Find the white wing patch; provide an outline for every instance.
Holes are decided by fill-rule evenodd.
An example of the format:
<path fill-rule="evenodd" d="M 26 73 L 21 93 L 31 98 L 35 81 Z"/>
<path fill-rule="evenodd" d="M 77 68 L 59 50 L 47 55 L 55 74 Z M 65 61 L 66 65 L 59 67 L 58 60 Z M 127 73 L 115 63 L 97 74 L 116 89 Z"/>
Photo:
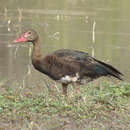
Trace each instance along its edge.
<path fill-rule="evenodd" d="M 77 72 L 75 76 L 71 76 L 67 75 L 61 78 L 60 81 L 62 83 L 75 82 L 79 79 L 79 74 Z"/>

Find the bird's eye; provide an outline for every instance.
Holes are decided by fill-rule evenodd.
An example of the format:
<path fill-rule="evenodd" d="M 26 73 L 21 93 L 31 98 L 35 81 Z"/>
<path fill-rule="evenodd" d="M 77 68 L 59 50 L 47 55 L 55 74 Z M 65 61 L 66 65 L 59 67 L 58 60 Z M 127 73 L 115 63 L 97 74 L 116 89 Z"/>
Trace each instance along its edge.
<path fill-rule="evenodd" d="M 29 31 L 28 34 L 31 34 L 31 31 Z"/>

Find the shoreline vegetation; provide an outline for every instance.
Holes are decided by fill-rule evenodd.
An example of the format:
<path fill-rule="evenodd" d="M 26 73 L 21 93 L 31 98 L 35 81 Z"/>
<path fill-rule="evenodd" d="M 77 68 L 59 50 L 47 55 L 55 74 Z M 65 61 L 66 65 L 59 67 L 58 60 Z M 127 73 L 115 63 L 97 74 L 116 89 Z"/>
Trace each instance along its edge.
<path fill-rule="evenodd" d="M 0 93 L 0 129 L 15 129 L 15 128 L 27 130 L 30 129 L 40 129 L 38 130 L 47 129 L 59 130 L 62 129 L 93 129 L 91 128 L 100 129 L 126 129 L 130 128 L 130 83 L 118 82 L 116 85 L 110 82 L 104 81 L 99 85 L 93 86 L 91 83 L 85 86 L 87 87 L 81 86 L 80 88 L 81 94 L 76 95 L 75 91 L 71 85 L 69 88 L 67 97 L 62 96 L 61 86 L 56 85 L 52 87 L 48 84 L 46 84 L 46 87 L 40 86 L 43 89 L 39 93 L 28 88 L 30 87 L 25 85 L 23 80 L 22 86 L 15 89 L 11 88 L 11 86 L 7 87 L 8 86 L 1 86 L 2 91 Z M 34 89 L 39 89 L 38 87 Z"/>

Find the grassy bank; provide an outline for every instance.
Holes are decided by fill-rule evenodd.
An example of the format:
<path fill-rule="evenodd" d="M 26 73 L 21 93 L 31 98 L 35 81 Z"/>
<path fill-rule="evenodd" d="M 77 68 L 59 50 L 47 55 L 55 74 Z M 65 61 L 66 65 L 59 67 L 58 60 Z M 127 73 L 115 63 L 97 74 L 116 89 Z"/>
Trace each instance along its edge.
<path fill-rule="evenodd" d="M 130 129 L 130 83 L 119 83 L 115 84 L 104 81 L 101 85 L 97 85 L 89 84 L 84 87 L 80 88 L 81 92 L 80 96 L 75 94 L 75 90 L 70 85 L 68 97 L 63 97 L 61 93 L 61 87 L 56 85 L 54 87 L 50 87 L 46 83 L 46 87 L 42 87 L 42 91 L 39 92 L 33 91 L 27 86 L 23 82 L 22 86 L 17 88 L 18 89 L 13 89 L 10 87 L 5 86 L 1 87 L 2 91 L 0 93 L 0 130 L 6 129 L 20 129 L 24 130 L 33 129 L 37 129 L 41 130 L 46 129 L 51 129 L 55 130 L 59 129 L 72 129 L 76 130 L 81 129 L 107 129 L 105 128 L 114 129 Z"/>

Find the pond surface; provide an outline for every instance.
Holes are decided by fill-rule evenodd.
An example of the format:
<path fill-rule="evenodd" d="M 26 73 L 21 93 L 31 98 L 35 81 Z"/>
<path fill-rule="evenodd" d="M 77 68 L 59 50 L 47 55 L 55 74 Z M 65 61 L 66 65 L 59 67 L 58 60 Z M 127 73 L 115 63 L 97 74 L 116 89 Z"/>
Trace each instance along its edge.
<path fill-rule="evenodd" d="M 23 81 L 25 78 L 30 86 L 33 83 L 40 84 L 44 76 L 38 72 L 34 70 L 31 64 L 30 54 L 31 54 L 32 45 L 23 44 L 17 45 L 13 44 L 13 40 L 17 38 L 20 34 L 29 28 L 35 29 L 39 34 L 42 44 L 42 48 L 44 56 L 45 55 L 50 52 L 60 49 L 67 48 L 72 49 L 76 49 L 87 52 L 96 58 L 112 65 L 119 69 L 124 75 L 125 81 L 130 82 L 130 62 L 129 58 L 130 54 L 130 16 L 128 12 L 130 12 L 130 7 L 129 9 L 130 1 L 128 0 L 120 0 L 116 1 L 110 0 L 100 0 L 96 1 L 92 0 L 67 0 L 65 1 L 53 0 L 53 2 L 50 0 L 21 0 L 23 1 L 15 0 L 2 1 L 0 5 L 0 76 L 1 82 L 11 81 Z"/>

